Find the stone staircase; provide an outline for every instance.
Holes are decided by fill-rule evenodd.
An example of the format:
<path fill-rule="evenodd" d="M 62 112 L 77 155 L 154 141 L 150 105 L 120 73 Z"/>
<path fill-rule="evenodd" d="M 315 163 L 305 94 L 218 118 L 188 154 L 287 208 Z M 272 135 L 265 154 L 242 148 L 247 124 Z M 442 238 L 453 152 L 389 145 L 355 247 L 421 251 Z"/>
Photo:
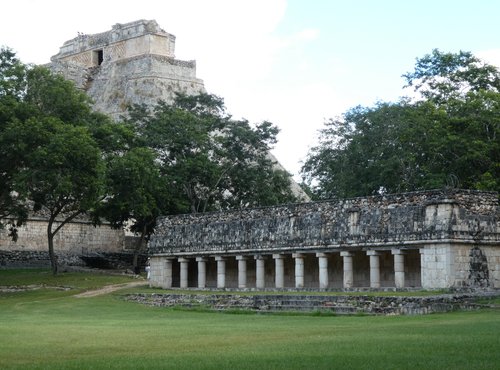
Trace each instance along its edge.
<path fill-rule="evenodd" d="M 149 294 L 143 293 L 127 295 L 127 299 L 151 306 L 166 307 L 202 308 L 220 311 L 225 310 L 238 310 L 260 312 L 309 312 L 328 313 L 342 315 L 364 314 L 375 315 L 380 314 L 384 315 L 393 314 L 425 314 L 439 312 L 447 312 L 457 310 L 471 310 L 478 309 L 484 306 L 475 302 L 479 298 L 500 296 L 500 292 L 489 293 L 483 292 L 481 293 L 455 294 L 448 294 L 428 296 L 385 296 L 351 295 L 277 294 L 201 294 L 155 293 Z"/>

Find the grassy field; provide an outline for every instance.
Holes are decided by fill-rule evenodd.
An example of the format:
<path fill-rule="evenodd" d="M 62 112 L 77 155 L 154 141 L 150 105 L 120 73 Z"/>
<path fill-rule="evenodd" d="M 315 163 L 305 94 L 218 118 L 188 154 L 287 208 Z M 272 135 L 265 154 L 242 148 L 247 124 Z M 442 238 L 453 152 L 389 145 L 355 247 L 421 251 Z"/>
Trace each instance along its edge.
<path fill-rule="evenodd" d="M 356 368 L 383 369 L 498 369 L 500 365 L 500 311 L 490 310 L 421 316 L 353 316 L 271 315 L 200 312 L 150 307 L 124 301 L 121 296 L 125 291 L 89 298 L 75 298 L 76 293 L 106 285 L 132 281 L 126 277 L 70 273 L 53 278 L 47 271 L 0 271 L 0 286 L 42 284 L 47 288 L 20 292 L 0 293 L 0 369 L 158 369 L 333 369 Z M 60 290 L 56 286 L 64 286 L 72 289 Z M 145 288 L 133 288 L 137 292 Z"/>

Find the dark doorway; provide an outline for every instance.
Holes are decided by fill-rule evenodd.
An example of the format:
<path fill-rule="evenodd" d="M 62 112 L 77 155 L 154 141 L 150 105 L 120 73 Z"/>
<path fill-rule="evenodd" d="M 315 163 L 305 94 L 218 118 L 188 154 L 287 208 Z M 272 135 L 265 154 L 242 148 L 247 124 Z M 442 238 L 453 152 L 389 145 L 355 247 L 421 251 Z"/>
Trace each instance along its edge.
<path fill-rule="evenodd" d="M 101 65 L 103 61 L 103 49 L 94 51 L 94 58 L 93 58 L 95 65 Z"/>

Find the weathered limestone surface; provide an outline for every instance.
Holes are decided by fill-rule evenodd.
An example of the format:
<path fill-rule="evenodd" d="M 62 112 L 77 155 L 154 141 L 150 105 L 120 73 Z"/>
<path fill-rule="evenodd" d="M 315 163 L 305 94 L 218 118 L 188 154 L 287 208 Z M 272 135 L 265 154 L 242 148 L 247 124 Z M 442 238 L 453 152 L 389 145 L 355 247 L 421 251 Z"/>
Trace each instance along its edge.
<path fill-rule="evenodd" d="M 255 281 L 255 287 L 316 287 L 322 289 L 338 289 L 354 287 L 421 287 L 430 289 L 455 287 L 500 288 L 500 209 L 497 193 L 465 190 L 437 190 L 429 191 L 289 205 L 218 213 L 194 214 L 162 218 L 149 244 L 150 254 L 157 258 L 178 258 L 209 257 L 207 264 L 207 285 L 213 280 L 209 272 L 213 270 L 210 258 L 225 258 L 227 264 L 225 286 L 237 286 L 237 266 L 234 266 L 236 256 L 253 256 L 256 264 L 247 266 L 247 281 Z M 302 255 L 303 262 L 297 264 L 292 256 Z"/>
<path fill-rule="evenodd" d="M 489 304 L 476 304 L 477 299 L 484 301 L 498 297 L 498 293 L 494 294 L 489 293 L 471 294 L 449 294 L 425 297 L 399 296 L 371 296 L 359 295 L 344 296 L 294 295 L 289 293 L 285 295 L 249 295 L 227 294 L 132 294 L 127 296 L 127 300 L 158 307 L 176 307 L 180 306 L 190 308 L 201 307 L 206 308 L 207 306 L 214 310 L 246 310 L 262 312 L 291 311 L 309 311 L 330 312 L 338 314 L 356 314 L 361 313 L 383 315 L 400 315 L 427 314 L 439 312 L 447 312 L 457 310 L 476 310 Z"/>
<path fill-rule="evenodd" d="M 203 81 L 196 77 L 196 62 L 175 59 L 175 36 L 162 30 L 154 20 L 141 20 L 133 22 L 114 25 L 110 31 L 91 35 L 79 35 L 75 38 L 65 42 L 59 53 L 51 58 L 50 68 L 75 82 L 76 86 L 86 91 L 93 100 L 95 109 L 108 114 L 117 119 L 125 114 L 127 106 L 133 104 L 143 104 L 153 107 L 160 99 L 171 103 L 176 93 L 195 94 L 205 91 Z"/>
<path fill-rule="evenodd" d="M 275 250 L 297 250 L 360 247 L 379 247 L 419 245 L 423 243 L 454 240 L 460 243 L 498 246 L 500 239 L 500 210 L 497 193 L 461 190 L 457 191 L 431 191 L 287 205 L 273 207 L 241 210 L 218 213 L 192 214 L 162 218 L 148 246 L 152 253 L 166 253 L 174 255 L 227 253 L 232 252 L 263 252 Z"/>
<path fill-rule="evenodd" d="M 63 226 L 59 232 L 54 236 L 54 246 L 57 251 L 78 254 L 82 252 L 93 252 L 102 250 L 102 246 L 106 246 L 106 252 L 118 252 L 122 251 L 124 247 L 125 237 L 123 230 L 115 230 L 106 225 L 99 227 L 94 227 L 90 222 L 80 221 L 74 221 Z M 30 251 L 45 250 L 47 245 L 47 221 L 43 218 L 30 218 L 27 223 L 18 229 L 18 240 L 15 242 L 9 238 L 7 229 L 0 229 L 0 244 L 3 250 L 23 250 Z"/>
<path fill-rule="evenodd" d="M 426 267 L 422 271 L 422 288 L 435 288 L 444 286 L 463 287 L 467 287 L 472 286 L 482 288 L 493 287 L 500 288 L 500 241 L 495 245 L 467 245 L 455 243 L 430 245 L 425 248 L 420 250 L 422 259 L 422 266 Z"/>
<path fill-rule="evenodd" d="M 130 265 L 127 260 L 131 258 L 131 251 L 127 250 L 128 244 L 123 230 L 115 230 L 106 225 L 95 227 L 88 221 L 78 220 L 67 224 L 54 236 L 54 249 L 60 263 L 65 265 L 82 266 L 100 265 L 104 267 L 121 267 Z M 22 226 L 18 228 L 18 238 L 15 243 L 9 236 L 9 229 L 0 229 L 0 266 L 12 267 L 35 266 L 45 267 L 50 265 L 47 243 L 47 220 L 42 217 L 32 217 Z"/>

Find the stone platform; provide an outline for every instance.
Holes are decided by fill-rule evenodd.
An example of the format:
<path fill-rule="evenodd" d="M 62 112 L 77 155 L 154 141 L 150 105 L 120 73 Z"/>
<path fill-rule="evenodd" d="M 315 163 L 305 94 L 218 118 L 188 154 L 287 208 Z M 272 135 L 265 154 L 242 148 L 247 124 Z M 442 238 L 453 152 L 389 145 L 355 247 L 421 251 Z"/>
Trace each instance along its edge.
<path fill-rule="evenodd" d="M 195 293 L 189 294 L 173 293 L 131 294 L 127 296 L 127 300 L 158 307 L 179 307 L 196 309 L 203 308 L 219 311 L 230 310 L 237 310 L 266 313 L 273 312 L 310 312 L 354 315 L 358 314 L 379 315 L 406 315 L 425 314 L 463 310 L 476 310 L 482 308 L 495 306 L 485 303 L 477 303 L 479 299 L 483 302 L 500 296 L 500 291 L 436 295 L 434 296 L 381 296 L 359 295 L 325 295 L 303 294 L 249 294 Z"/>

